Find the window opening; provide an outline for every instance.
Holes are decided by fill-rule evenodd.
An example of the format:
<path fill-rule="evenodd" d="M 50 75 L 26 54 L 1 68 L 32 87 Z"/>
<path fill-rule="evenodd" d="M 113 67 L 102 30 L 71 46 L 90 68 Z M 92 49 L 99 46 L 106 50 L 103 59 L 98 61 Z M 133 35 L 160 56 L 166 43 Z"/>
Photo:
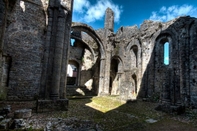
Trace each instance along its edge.
<path fill-rule="evenodd" d="M 75 45 L 75 39 L 71 39 L 71 41 L 70 45 L 73 46 Z"/>
<path fill-rule="evenodd" d="M 167 43 L 164 43 L 164 63 L 165 65 L 169 65 L 169 42 L 165 42 Z"/>

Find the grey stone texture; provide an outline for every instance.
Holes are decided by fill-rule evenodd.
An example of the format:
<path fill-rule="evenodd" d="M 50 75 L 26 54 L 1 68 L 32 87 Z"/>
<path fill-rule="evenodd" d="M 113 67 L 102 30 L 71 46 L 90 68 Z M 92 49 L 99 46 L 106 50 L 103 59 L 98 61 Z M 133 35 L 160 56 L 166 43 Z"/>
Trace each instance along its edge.
<path fill-rule="evenodd" d="M 134 26 L 120 27 L 117 32 L 114 32 L 114 12 L 107 7 L 105 21 L 103 29 L 95 30 L 91 27 L 82 23 L 72 22 L 72 16 L 73 0 L 19 0 L 7 2 L 0 0 L 0 68 L 0 82 L 2 87 L 7 87 L 8 91 L 7 96 L 8 100 L 23 99 L 36 99 L 34 98 L 57 100 L 66 98 L 67 69 L 67 65 L 71 64 L 77 67 L 77 75 L 75 79 L 74 90 L 79 86 L 87 89 L 98 95 L 118 95 L 121 100 L 134 100 L 141 97 L 148 99 L 156 99 L 163 104 L 177 106 L 183 105 L 188 106 L 197 107 L 197 49 L 196 43 L 197 37 L 197 19 L 192 17 L 187 16 L 179 17 L 165 23 L 146 20 L 142 23 L 140 27 Z M 169 42 L 169 64 L 164 64 L 164 43 Z M 74 45 L 71 45 L 71 38 L 75 40 Z M 72 92 L 72 85 L 68 90 Z"/>
<path fill-rule="evenodd" d="M 4 40 L 4 54 L 8 57 L 9 55 L 10 63 L 10 67 L 8 67 L 9 71 L 8 95 L 8 99 L 32 99 L 37 96 L 38 96 L 39 90 L 41 73 L 42 69 L 42 65 L 41 61 L 43 56 L 44 36 L 44 30 L 46 25 L 45 22 L 45 16 L 43 6 L 41 1 L 30 1 L 32 2 L 24 1 L 23 7 L 20 0 L 17 0 L 15 5 L 9 13 L 8 11 L 9 15 L 7 18 L 7 22 Z M 9 62 L 5 62 L 5 64 L 7 63 Z"/>
<path fill-rule="evenodd" d="M 82 69 L 79 69 L 80 77 L 80 81 L 89 81 L 92 77 L 93 83 L 97 83 L 97 85 L 92 84 L 93 91 L 99 95 L 119 95 L 119 98 L 126 101 L 136 99 L 141 97 L 159 101 L 163 104 L 176 106 L 179 107 L 180 105 L 197 107 L 196 98 L 196 78 L 197 74 L 196 69 L 197 60 L 195 55 L 196 49 L 196 25 L 197 19 L 187 16 L 179 17 L 166 23 L 150 21 L 151 20 L 145 20 L 139 28 L 136 26 L 120 27 L 118 31 L 114 34 L 112 27 L 113 24 L 111 18 L 113 18 L 113 11 L 110 15 L 110 9 L 106 10 L 105 28 L 94 31 L 91 27 L 77 23 L 73 24 L 72 29 L 87 33 L 87 34 L 93 38 L 92 42 L 86 44 L 93 48 L 94 43 L 98 45 L 96 61 L 90 61 L 93 63 L 92 68 L 88 69 L 93 73 L 88 74 L 87 69 L 82 77 Z M 167 41 L 169 44 L 169 64 L 164 64 L 164 45 Z M 84 37 L 83 42 L 87 42 L 89 38 Z M 97 72 L 96 80 L 94 77 L 93 72 Z M 82 28 L 88 28 L 88 31 L 83 30 Z M 80 86 L 84 86 L 82 82 Z"/>
<path fill-rule="evenodd" d="M 0 0 L 0 29 L 1 27 L 0 36 L 1 51 L 0 60 L 0 66 L 1 86 L 6 87 L 8 92 L 7 95 L 7 99 L 12 100 L 27 100 L 41 98 L 45 99 L 46 98 L 54 99 L 65 98 L 66 95 L 65 91 L 67 58 L 68 57 L 67 53 L 69 48 L 69 44 L 72 13 L 72 0 L 60 0 L 56 1 L 50 0 L 23 0 L 25 1 L 18 0 L 6 1 Z"/>

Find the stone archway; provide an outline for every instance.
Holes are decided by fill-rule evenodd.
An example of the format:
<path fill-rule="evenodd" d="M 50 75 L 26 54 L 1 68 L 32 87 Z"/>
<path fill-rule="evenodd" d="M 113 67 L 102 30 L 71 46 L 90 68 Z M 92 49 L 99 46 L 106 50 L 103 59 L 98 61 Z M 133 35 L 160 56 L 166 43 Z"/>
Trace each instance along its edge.
<path fill-rule="evenodd" d="M 116 59 L 112 59 L 111 61 L 110 76 L 110 80 L 109 93 L 110 95 L 115 94 L 115 89 L 113 88 L 117 88 L 116 81 L 117 81 L 117 77 L 118 69 L 119 61 Z"/>
<path fill-rule="evenodd" d="M 155 93 L 157 92 L 161 92 L 161 99 L 163 103 L 176 103 L 179 98 L 180 100 L 180 75 L 178 75 L 179 73 L 173 62 L 170 61 L 173 59 L 179 59 L 179 54 L 173 52 L 173 50 L 172 46 L 178 44 L 175 42 L 175 38 L 174 38 L 172 33 L 165 31 L 167 32 L 162 33 L 157 37 L 155 46 L 154 59 L 154 68 L 158 69 L 156 70 L 154 70 L 154 79 L 155 77 L 154 83 L 155 87 L 159 87 L 154 89 Z M 170 51 L 169 58 L 169 64 L 165 64 L 164 61 L 164 59 L 165 43 L 169 43 L 169 53 Z M 159 77 L 160 77 L 160 79 L 156 79 Z"/>
<path fill-rule="evenodd" d="M 132 67 L 133 68 L 139 68 L 139 72 L 141 69 L 140 70 L 141 66 L 141 44 L 139 40 L 140 39 L 132 39 L 128 44 L 127 48 L 126 49 L 127 52 L 130 52 L 131 56 L 132 54 L 133 60 L 131 60 L 135 62 L 131 65 Z"/>
<path fill-rule="evenodd" d="M 102 68 L 105 67 L 106 63 L 105 56 L 106 58 L 105 47 L 102 42 L 99 36 L 94 30 L 93 28 L 85 24 L 81 23 L 74 23 L 73 21 L 71 29 L 73 31 L 84 32 L 90 36 L 97 44 L 99 49 L 99 65 L 100 63 L 99 70 L 99 77 L 98 75 L 99 80 L 98 85 L 98 89 L 96 89 L 98 94 L 99 94 L 103 91 L 105 82 L 104 76 L 105 74 L 105 70 Z M 96 63 L 98 63 L 97 61 Z"/>
<path fill-rule="evenodd" d="M 71 85 L 78 86 L 79 82 L 80 75 L 79 68 L 80 70 L 80 66 L 77 61 L 73 60 L 69 60 L 67 68 L 67 85 Z"/>
<path fill-rule="evenodd" d="M 114 58 L 113 56 L 111 60 L 110 73 L 110 79 L 109 90 L 109 94 L 112 95 L 119 95 L 120 91 L 119 87 L 120 89 L 121 77 L 121 76 L 123 72 L 123 63 L 120 57 L 118 56 L 114 56 Z"/>

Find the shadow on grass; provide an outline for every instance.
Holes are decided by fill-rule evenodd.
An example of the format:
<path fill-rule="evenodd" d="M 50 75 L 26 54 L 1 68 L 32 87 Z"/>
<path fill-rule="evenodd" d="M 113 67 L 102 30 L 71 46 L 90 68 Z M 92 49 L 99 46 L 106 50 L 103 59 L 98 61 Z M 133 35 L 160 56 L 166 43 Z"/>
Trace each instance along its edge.
<path fill-rule="evenodd" d="M 197 129 L 193 125 L 185 123 L 172 119 L 172 116 L 165 113 L 159 112 L 153 109 L 157 106 L 157 103 L 145 102 L 139 100 L 135 102 L 126 104 L 116 100 L 114 97 L 95 97 L 89 98 L 85 97 L 87 98 L 74 98 L 69 100 L 69 110 L 63 114 L 59 113 L 58 117 L 68 118 L 73 117 L 83 120 L 88 120 L 92 121 L 102 127 L 103 130 L 110 131 L 117 131 L 121 130 L 132 131 L 132 130 L 139 131 L 152 131 L 154 128 L 154 131 L 166 131 L 170 130 L 175 131 L 180 131 L 184 128 L 184 131 L 196 131 Z M 154 123 L 147 123 L 146 120 L 148 119 L 152 119 L 158 121 Z"/>

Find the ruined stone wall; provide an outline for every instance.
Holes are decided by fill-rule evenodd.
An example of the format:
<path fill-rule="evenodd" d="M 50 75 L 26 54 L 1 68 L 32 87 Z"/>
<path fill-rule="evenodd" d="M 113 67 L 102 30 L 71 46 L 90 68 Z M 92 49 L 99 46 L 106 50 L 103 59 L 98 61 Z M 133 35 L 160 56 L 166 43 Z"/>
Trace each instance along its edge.
<path fill-rule="evenodd" d="M 2 56 L 3 52 L 2 53 L 3 44 L 3 40 L 5 27 L 6 20 L 5 22 L 6 14 L 6 7 L 7 7 L 5 2 L 2 0 L 0 0 L 0 76 L 1 84 L 3 80 L 2 76 L 3 72 L 3 60 Z"/>
<path fill-rule="evenodd" d="M 113 31 L 113 20 L 114 15 L 111 9 L 107 9 L 106 14 L 105 27 L 96 31 L 86 25 L 80 24 L 76 24 L 74 29 L 82 29 L 82 34 L 78 40 L 83 43 L 70 48 L 70 39 L 72 11 L 72 1 L 66 1 L 67 5 L 62 5 L 61 1 L 57 1 L 51 0 L 49 12 L 48 22 L 46 19 L 45 5 L 47 1 L 41 0 L 25 0 L 23 1 L 17 0 L 12 10 L 7 11 L 6 5 L 3 0 L 0 0 L 0 30 L 0 40 L 1 48 L 4 44 L 3 56 L 1 52 L 0 64 L 1 78 L 1 82 L 4 86 L 8 86 L 8 99 L 32 99 L 40 94 L 44 98 L 52 97 L 51 99 L 65 98 L 65 93 L 66 72 L 68 57 L 77 61 L 80 65 L 80 85 L 83 85 L 91 79 L 93 82 L 90 81 L 93 90 L 99 94 L 110 95 L 119 95 L 122 100 L 136 99 L 138 97 L 148 97 L 155 96 L 160 97 L 161 102 L 169 103 L 173 105 L 179 104 L 192 105 L 197 106 L 197 54 L 196 56 L 197 48 L 196 44 L 197 36 L 197 22 L 196 18 L 186 17 L 180 17 L 165 23 L 155 22 L 149 20 L 145 20 L 140 27 L 135 26 L 121 27 L 115 34 Z M 169 49 L 170 53 L 169 60 L 169 65 L 164 65 L 164 46 L 165 42 L 169 42 Z M 48 25 L 46 29 L 46 20 Z M 4 27 L 7 22 L 7 28 Z M 4 34 L 3 29 L 6 29 Z"/>
<path fill-rule="evenodd" d="M 77 37 L 76 38 L 74 44 L 75 45 L 70 47 L 70 51 L 69 60 L 73 60 L 77 62 L 79 64 L 77 80 L 78 78 L 78 84 L 74 86 L 76 86 L 83 87 L 90 91 L 95 92 L 95 86 L 99 85 L 96 82 L 98 78 L 99 77 L 95 77 L 99 74 L 94 72 L 96 72 L 97 68 L 94 67 L 99 67 L 99 66 L 96 62 L 98 58 L 99 53 L 98 52 L 98 46 L 94 40 L 88 34 L 81 32 L 73 32 L 72 35 L 73 38 Z M 69 94 L 73 94 L 74 91 L 75 93 L 75 88 L 69 86 L 68 88 L 67 86 L 67 93 Z M 94 83 L 94 87 L 93 85 Z M 81 40 L 78 40 L 79 39 Z"/>
<path fill-rule="evenodd" d="M 2 51 L 3 36 L 5 28 L 5 24 L 6 10 L 6 3 L 2 0 L 0 0 L 0 30 L 1 28 L 0 33 L 0 45 Z"/>
<path fill-rule="evenodd" d="M 156 94 L 160 95 L 161 101 L 164 103 L 168 103 L 174 105 L 178 105 L 181 103 L 187 106 L 192 105 L 196 105 L 195 98 L 196 100 L 195 94 L 196 90 L 195 83 L 196 78 L 196 74 L 195 70 L 196 60 L 194 60 L 195 56 L 192 52 L 196 50 L 195 45 L 194 39 L 195 40 L 197 36 L 192 32 L 195 32 L 196 22 L 196 18 L 186 17 L 181 17 L 176 19 L 175 19 L 166 23 L 162 23 L 160 31 L 155 33 L 157 37 L 153 37 L 152 41 L 153 45 L 150 49 L 153 50 L 152 53 L 148 53 L 150 59 L 147 64 L 147 68 L 146 68 L 144 73 L 141 87 L 145 92 L 145 96 L 150 96 Z M 169 41 L 169 65 L 164 64 L 164 43 Z"/>
<path fill-rule="evenodd" d="M 190 39 L 189 43 L 190 41 L 189 48 L 189 63 L 187 64 L 189 67 L 189 78 L 187 82 L 189 83 L 190 91 L 189 89 L 190 93 L 191 94 L 189 94 L 191 98 L 189 99 L 192 101 L 190 101 L 193 106 L 194 104 L 196 108 L 197 106 L 197 52 L 196 54 L 197 50 L 197 42 L 196 44 L 197 38 L 197 33 L 196 35 L 197 29 L 197 21 L 196 19 L 190 27 Z"/>
<path fill-rule="evenodd" d="M 161 99 L 166 102 L 170 102 L 171 104 L 182 103 L 186 104 L 195 103 L 196 99 L 195 95 L 196 89 L 196 60 L 193 59 L 197 57 L 192 53 L 196 50 L 194 42 L 197 36 L 194 34 L 196 25 L 195 24 L 196 19 L 188 17 L 181 17 L 165 23 L 158 22 L 154 22 L 149 20 L 144 21 L 140 27 L 133 26 L 129 27 L 121 27 L 115 35 L 114 41 L 112 42 L 111 51 L 112 52 L 111 59 L 115 57 L 119 59 L 120 63 L 122 62 L 120 78 L 121 83 L 120 88 L 120 93 L 121 99 L 134 99 L 137 97 L 149 97 L 154 96 Z M 164 61 L 164 46 L 165 42 L 170 42 L 169 52 L 170 50 L 170 64 L 165 66 Z M 102 40 L 105 40 L 104 31 L 100 36 Z M 137 93 L 132 94 L 134 91 L 137 86 Z M 110 66 L 111 62 L 105 64 Z M 106 45 L 106 49 L 111 46 Z"/>
<path fill-rule="evenodd" d="M 75 60 L 80 61 L 81 64 L 83 53 L 84 53 L 84 49 L 81 47 L 79 46 L 78 48 L 77 44 L 80 44 L 80 43 L 81 42 L 77 41 L 74 43 L 76 44 L 75 46 L 71 46 L 70 50 L 70 54 L 69 59 L 72 60 L 72 59 Z"/>
<path fill-rule="evenodd" d="M 196 52 L 195 44 L 196 38 L 196 19 L 189 17 L 180 17 L 165 23 L 145 20 L 139 28 L 136 26 L 120 27 L 116 34 L 111 29 L 111 24 L 103 29 L 97 30 L 97 33 L 105 48 L 105 57 L 100 61 L 103 64 L 97 66 L 100 68 L 99 75 L 101 83 L 97 80 L 99 85 L 98 92 L 99 93 L 120 95 L 120 98 L 126 100 L 135 99 L 139 97 L 145 97 L 173 105 L 181 104 L 188 105 L 197 105 L 196 101 L 197 97 L 196 90 L 196 56 L 194 52 Z M 165 56 L 164 55 L 164 45 L 167 41 L 169 44 L 169 65 L 164 63 Z M 105 24 L 107 25 L 111 18 L 106 18 Z M 113 60 L 117 61 L 114 63 Z M 116 66 L 112 65 L 116 64 Z"/>
<path fill-rule="evenodd" d="M 5 34 L 5 40 L 4 47 L 6 54 L 10 56 L 11 60 L 11 67 L 9 72 L 8 93 L 8 100 L 25 99 L 32 99 L 38 96 L 39 91 L 42 66 L 43 51 L 45 30 L 46 26 L 46 17 L 44 11 L 43 5 L 44 1 L 39 0 L 35 0 L 23 1 L 17 0 L 15 6 L 9 14 L 7 21 L 9 21 Z"/>

